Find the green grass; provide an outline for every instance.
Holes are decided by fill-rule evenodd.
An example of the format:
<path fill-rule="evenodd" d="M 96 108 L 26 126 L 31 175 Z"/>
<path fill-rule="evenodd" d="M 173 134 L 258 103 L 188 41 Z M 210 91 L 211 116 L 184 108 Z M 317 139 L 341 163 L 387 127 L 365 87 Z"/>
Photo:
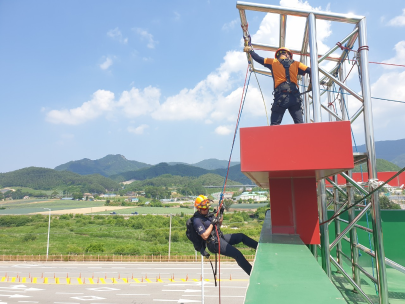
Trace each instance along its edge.
<path fill-rule="evenodd" d="M 56 199 L 52 200 L 46 199 L 48 200 L 18 200 L 8 201 L 11 203 L 1 204 L 0 206 L 7 209 L 0 210 L 0 214 L 27 214 L 37 212 L 41 212 L 48 211 L 43 208 L 48 208 L 52 210 L 64 210 L 80 208 L 95 207 L 104 206 L 105 202 L 103 201 L 85 201 L 63 200 Z M 41 202 L 34 204 L 31 202 Z"/>
<path fill-rule="evenodd" d="M 167 254 L 169 231 L 169 217 L 160 215 L 132 216 L 126 219 L 122 216 L 100 215 L 77 215 L 73 218 L 67 214 L 60 216 L 51 216 L 50 250 L 49 254 L 122 254 Z M 46 253 L 46 249 L 48 225 L 48 216 L 44 215 L 18 216 L 5 216 L 0 216 L 0 254 L 17 255 L 36 255 Z M 171 255 L 192 255 L 195 250 L 185 234 L 185 223 L 189 216 L 172 216 L 172 234 Z M 242 227 L 243 232 L 252 237 L 258 239 L 262 223 L 255 220 L 247 223 L 236 223 L 232 224 L 223 221 L 229 227 L 223 229 L 223 233 L 232 233 L 239 232 Z M 252 250 L 238 245 L 244 254 L 253 254 Z M 231 226 L 240 226 L 239 229 L 232 229 Z M 170 208 L 157 208 L 161 210 Z"/>
<path fill-rule="evenodd" d="M 194 213 L 193 209 L 189 208 L 169 207 L 171 208 L 159 207 L 145 207 L 141 206 L 143 207 L 136 207 L 123 209 L 113 210 L 108 211 L 108 213 L 113 212 L 113 211 L 120 215 L 128 215 L 134 212 L 138 212 L 141 215 L 151 214 L 166 215 L 172 214 L 173 215 L 184 213 L 185 214 L 192 214 Z M 106 210 L 101 212 L 93 213 L 94 214 L 106 214 Z"/>

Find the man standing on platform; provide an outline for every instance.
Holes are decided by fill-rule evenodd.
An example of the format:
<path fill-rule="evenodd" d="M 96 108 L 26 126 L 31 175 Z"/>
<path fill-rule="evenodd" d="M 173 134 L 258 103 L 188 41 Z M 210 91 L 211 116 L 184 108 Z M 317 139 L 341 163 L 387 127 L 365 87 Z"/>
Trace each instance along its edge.
<path fill-rule="evenodd" d="M 274 87 L 274 102 L 272 107 L 271 120 L 271 125 L 280 125 L 284 114 L 287 108 L 295 124 L 303 123 L 303 118 L 301 106 L 302 102 L 297 82 L 297 76 L 300 75 L 310 74 L 310 68 L 300 62 L 294 61 L 290 50 L 283 47 L 278 49 L 275 54 L 275 59 L 271 58 L 263 58 L 254 52 L 253 48 L 250 46 L 245 46 L 244 51 L 250 53 L 251 57 L 257 62 L 270 69 L 273 75 Z"/>

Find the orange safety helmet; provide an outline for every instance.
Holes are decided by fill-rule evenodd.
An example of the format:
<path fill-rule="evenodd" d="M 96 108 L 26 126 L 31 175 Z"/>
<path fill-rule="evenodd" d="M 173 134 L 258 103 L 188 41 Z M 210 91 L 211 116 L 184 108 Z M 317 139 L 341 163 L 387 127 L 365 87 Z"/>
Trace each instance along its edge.
<path fill-rule="evenodd" d="M 281 51 L 285 51 L 289 53 L 291 60 L 292 58 L 292 54 L 291 52 L 288 48 L 282 47 L 278 49 L 275 53 L 275 56 L 276 60 L 279 55 L 280 50 Z"/>
<path fill-rule="evenodd" d="M 206 209 L 210 207 L 210 201 L 207 197 L 203 195 L 200 195 L 196 198 L 194 206 L 198 209 Z"/>

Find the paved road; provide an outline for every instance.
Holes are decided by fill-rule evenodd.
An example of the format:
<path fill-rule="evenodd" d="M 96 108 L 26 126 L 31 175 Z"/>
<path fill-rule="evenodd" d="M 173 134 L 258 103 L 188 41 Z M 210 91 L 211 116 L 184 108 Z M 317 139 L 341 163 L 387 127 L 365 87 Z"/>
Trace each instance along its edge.
<path fill-rule="evenodd" d="M 59 304 L 78 304 L 82 303 L 107 304 L 129 303 L 133 304 L 166 303 L 201 303 L 201 263 L 95 263 L 51 262 L 45 263 L 23 262 L 0 262 L 0 304 L 20 303 Z M 236 263 L 221 263 L 221 298 L 223 304 L 243 304 L 249 277 L 240 269 Z M 210 264 L 204 262 L 204 295 L 206 304 L 218 303 L 218 287 L 215 287 Z"/>

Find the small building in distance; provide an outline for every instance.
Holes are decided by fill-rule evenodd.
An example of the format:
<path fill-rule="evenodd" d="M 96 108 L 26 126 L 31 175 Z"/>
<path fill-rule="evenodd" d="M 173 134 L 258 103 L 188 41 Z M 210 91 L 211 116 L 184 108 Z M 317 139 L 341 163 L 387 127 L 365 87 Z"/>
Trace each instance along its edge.
<path fill-rule="evenodd" d="M 229 191 L 225 191 L 227 192 L 224 192 L 223 198 L 226 199 L 232 199 L 234 192 Z M 213 196 L 214 200 L 219 200 L 221 192 L 218 192 L 210 194 Z"/>
<path fill-rule="evenodd" d="M 117 195 L 113 193 L 107 193 L 105 194 L 101 194 L 100 197 L 109 198 L 116 197 Z"/>
<path fill-rule="evenodd" d="M 251 199 L 254 201 L 260 202 L 261 201 L 267 201 L 267 196 L 265 196 L 265 195 L 253 192 L 252 193 L 248 192 L 243 192 L 242 194 L 234 198 L 238 201 L 239 200 L 247 200 Z"/>

